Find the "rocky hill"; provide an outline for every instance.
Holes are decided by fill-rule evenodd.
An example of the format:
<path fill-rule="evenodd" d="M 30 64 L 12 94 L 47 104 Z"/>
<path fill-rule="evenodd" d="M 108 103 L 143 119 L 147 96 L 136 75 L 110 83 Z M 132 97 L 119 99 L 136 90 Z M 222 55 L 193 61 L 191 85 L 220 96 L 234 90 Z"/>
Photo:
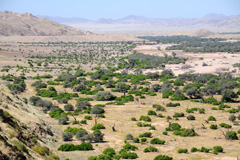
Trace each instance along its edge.
<path fill-rule="evenodd" d="M 0 35 L 7 36 L 56 36 L 60 36 L 81 35 L 85 35 L 92 34 L 91 32 L 85 31 L 80 30 L 66 25 L 56 23 L 45 18 L 40 18 L 36 17 L 31 14 L 27 13 L 23 14 L 14 13 L 9 11 L 3 11 L 5 12 L 0 12 Z"/>
<path fill-rule="evenodd" d="M 0 84 L 0 159 L 8 160 L 12 160 L 39 159 L 50 159 L 54 157 L 57 158 L 57 156 L 53 154 L 54 151 L 52 150 L 54 143 L 57 139 L 55 135 L 58 135 L 48 123 L 41 119 L 41 116 L 39 111 L 29 105 L 24 103 L 19 97 L 12 94 L 6 86 Z"/>

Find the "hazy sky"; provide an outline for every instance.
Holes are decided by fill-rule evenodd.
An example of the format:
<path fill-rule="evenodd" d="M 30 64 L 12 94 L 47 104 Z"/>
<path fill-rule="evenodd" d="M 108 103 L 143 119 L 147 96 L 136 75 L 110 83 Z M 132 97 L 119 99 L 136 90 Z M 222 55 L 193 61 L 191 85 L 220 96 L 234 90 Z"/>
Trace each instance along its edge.
<path fill-rule="evenodd" d="M 0 11 L 4 11 L 7 10 L 19 13 L 23 13 L 28 12 L 34 15 L 61 16 L 59 17 L 81 17 L 94 20 L 101 18 L 114 18 L 112 19 L 122 18 L 129 15 L 136 15 L 143 16 L 151 18 L 166 18 L 183 17 L 187 18 L 196 17 L 202 17 L 210 13 L 220 13 L 226 15 L 240 15 L 240 0 L 0 0 Z"/>

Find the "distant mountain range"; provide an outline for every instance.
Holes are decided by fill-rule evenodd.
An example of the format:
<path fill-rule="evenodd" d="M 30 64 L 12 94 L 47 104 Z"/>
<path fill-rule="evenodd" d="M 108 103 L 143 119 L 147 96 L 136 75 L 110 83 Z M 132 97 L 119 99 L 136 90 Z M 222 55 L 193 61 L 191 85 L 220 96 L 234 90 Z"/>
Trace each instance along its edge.
<path fill-rule="evenodd" d="M 44 16 L 37 16 L 40 17 L 44 17 L 56 22 L 69 25 L 80 29 L 91 30 L 129 30 L 127 29 L 134 30 L 159 30 L 163 29 L 168 30 L 177 30 L 175 29 L 184 30 L 189 30 L 208 29 L 214 31 L 225 31 L 223 32 L 229 31 L 233 32 L 236 31 L 240 31 L 240 15 L 232 16 L 226 16 L 222 14 L 217 14 L 213 13 L 205 16 L 201 18 L 165 18 L 167 19 L 159 18 L 149 18 L 142 16 L 136 16 L 132 15 L 119 19 L 112 19 L 102 18 L 95 21 L 77 17 L 71 18 L 54 17 Z"/>
<path fill-rule="evenodd" d="M 83 35 L 92 34 L 91 32 L 79 30 L 72 27 L 54 22 L 45 18 L 39 18 L 29 13 L 21 14 L 16 13 L 8 11 L 3 11 L 5 12 L 0 12 L 0 35 L 7 36 L 62 36 L 79 35 Z"/>

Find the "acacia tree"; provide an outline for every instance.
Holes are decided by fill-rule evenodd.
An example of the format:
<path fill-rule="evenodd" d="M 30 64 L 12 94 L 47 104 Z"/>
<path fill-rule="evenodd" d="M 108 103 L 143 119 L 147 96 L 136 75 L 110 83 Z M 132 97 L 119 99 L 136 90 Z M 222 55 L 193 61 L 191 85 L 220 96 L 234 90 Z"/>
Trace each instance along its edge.
<path fill-rule="evenodd" d="M 191 88 L 186 91 L 186 95 L 187 95 L 192 99 L 194 96 L 196 98 L 198 95 L 198 89 L 195 87 L 193 87 Z"/>
<path fill-rule="evenodd" d="M 92 110 L 91 111 L 92 114 L 95 114 L 95 124 L 97 124 L 97 120 L 98 114 L 101 114 L 105 112 L 104 109 L 101 108 L 97 106 L 94 106 Z"/>
<path fill-rule="evenodd" d="M 125 84 L 127 83 L 120 82 L 118 83 L 117 83 L 116 87 L 117 91 L 118 89 L 119 91 L 124 93 L 124 97 L 127 91 L 128 91 L 129 87 L 129 86 Z"/>
<path fill-rule="evenodd" d="M 202 93 L 205 95 L 213 97 L 213 94 L 214 96 L 217 92 L 217 88 L 215 86 L 209 85 L 211 86 L 206 86 L 206 87 L 202 89 Z"/>

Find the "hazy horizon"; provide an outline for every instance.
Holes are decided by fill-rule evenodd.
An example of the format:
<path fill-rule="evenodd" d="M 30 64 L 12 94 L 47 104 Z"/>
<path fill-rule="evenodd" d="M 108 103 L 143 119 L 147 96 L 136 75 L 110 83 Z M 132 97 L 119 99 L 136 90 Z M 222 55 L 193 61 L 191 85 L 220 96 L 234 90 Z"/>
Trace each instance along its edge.
<path fill-rule="evenodd" d="M 19 13 L 31 13 L 36 16 L 62 17 L 63 18 L 83 18 L 91 20 L 97 20 L 102 18 L 111 19 L 118 19 L 126 17 L 132 15 L 137 16 L 141 16 L 149 18 L 198 18 L 203 17 L 209 14 L 222 14 L 226 16 L 239 15 L 240 13 L 240 0 L 213 0 L 209 1 L 207 0 L 197 1 L 185 0 L 179 1 L 175 0 L 165 1 L 153 0 L 149 1 L 143 0 L 136 0 L 126 1 L 128 0 L 117 1 L 103 0 L 99 1 L 95 0 L 85 1 L 76 1 L 72 0 L 68 1 L 59 1 L 55 0 L 49 1 L 44 0 L 40 1 L 36 1 L 24 0 L 20 1 L 14 0 L 2 0 L 0 3 L 0 11 L 6 11 L 6 10 Z"/>

